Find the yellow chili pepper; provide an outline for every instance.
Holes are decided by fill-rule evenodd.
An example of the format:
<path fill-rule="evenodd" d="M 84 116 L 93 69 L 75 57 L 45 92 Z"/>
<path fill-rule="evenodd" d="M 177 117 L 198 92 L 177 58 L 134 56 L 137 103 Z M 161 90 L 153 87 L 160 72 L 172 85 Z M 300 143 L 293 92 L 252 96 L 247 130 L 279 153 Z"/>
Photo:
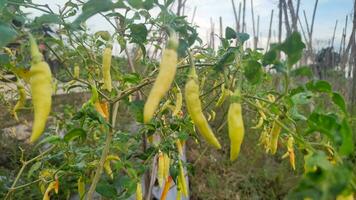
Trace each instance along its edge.
<path fill-rule="evenodd" d="M 43 55 L 39 51 L 38 47 L 34 38 L 30 35 L 31 52 L 32 60 L 30 72 L 30 85 L 34 110 L 34 120 L 32 130 L 32 134 L 29 142 L 35 142 L 42 134 L 45 127 L 48 116 L 51 110 L 51 106 L 52 100 L 51 96 L 52 94 L 52 82 L 51 71 L 47 63 L 43 59 Z"/>
<path fill-rule="evenodd" d="M 271 138 L 270 143 L 271 141 L 270 145 L 271 153 L 274 154 L 276 153 L 278 147 L 278 143 L 279 135 L 281 131 L 281 128 L 279 124 L 275 121 L 274 121 L 272 125 L 271 134 Z"/>
<path fill-rule="evenodd" d="M 230 90 L 226 88 L 225 89 L 225 84 L 222 84 L 221 87 L 221 95 L 216 103 L 215 107 L 216 105 L 216 107 L 220 107 L 224 102 L 226 98 L 230 95 Z"/>
<path fill-rule="evenodd" d="M 108 176 L 112 179 L 115 178 L 113 176 L 113 172 L 111 168 L 110 161 L 105 161 L 103 166 L 105 171 Z"/>
<path fill-rule="evenodd" d="M 171 100 L 168 99 L 161 107 L 160 110 L 160 112 L 163 112 L 170 107 L 171 103 Z"/>
<path fill-rule="evenodd" d="M 52 181 L 48 186 L 44 194 L 43 199 L 44 200 L 50 200 L 50 198 L 49 193 L 53 190 L 55 190 L 55 193 L 58 194 L 59 184 L 57 179 L 56 181 Z"/>
<path fill-rule="evenodd" d="M 266 120 L 267 118 L 265 114 L 262 110 L 263 107 L 259 100 L 256 100 L 256 104 L 258 107 L 259 108 L 258 111 L 263 120 Z"/>
<path fill-rule="evenodd" d="M 240 102 L 239 104 L 240 98 L 240 93 L 237 89 L 232 99 L 232 102 L 229 107 L 228 114 L 227 119 L 228 117 L 228 127 L 230 142 L 231 143 L 230 148 L 230 160 L 232 161 L 236 159 L 237 159 L 238 155 L 239 155 L 240 149 L 244 136 L 244 125 L 242 115 L 242 110 Z"/>
<path fill-rule="evenodd" d="M 211 110 L 211 113 L 212 119 L 210 120 L 214 121 L 216 117 L 216 112 L 213 110 Z"/>
<path fill-rule="evenodd" d="M 206 113 L 207 117 L 207 121 L 210 122 L 212 118 L 211 114 L 208 112 Z"/>
<path fill-rule="evenodd" d="M 104 101 L 100 102 L 100 105 L 105 115 L 107 120 L 109 119 L 109 113 L 108 106 L 109 106 L 107 101 Z"/>
<path fill-rule="evenodd" d="M 267 95 L 268 100 L 272 103 L 276 102 L 274 101 L 276 100 L 274 95 L 270 94 Z"/>
<path fill-rule="evenodd" d="M 160 200 L 166 200 L 168 192 L 170 188 L 171 184 L 173 180 L 171 176 L 169 176 L 165 182 L 164 188 L 163 188 Z"/>
<path fill-rule="evenodd" d="M 152 118 L 158 106 L 160 101 L 168 91 L 170 88 L 175 76 L 177 64 L 177 54 L 176 49 L 178 44 L 178 40 L 175 34 L 172 34 L 168 42 L 167 48 L 163 51 L 160 66 L 160 70 L 158 75 L 150 92 L 147 100 L 144 106 L 144 123 L 148 123 Z"/>
<path fill-rule="evenodd" d="M 190 74 L 190 76 L 185 86 L 185 96 L 187 107 L 188 112 L 197 128 L 202 135 L 207 141 L 209 143 L 218 149 L 222 148 L 219 142 L 215 136 L 211 128 L 208 123 L 208 122 L 203 113 L 200 99 L 199 94 L 199 85 L 197 76 L 195 70 L 194 66 L 193 65 Z"/>
<path fill-rule="evenodd" d="M 138 182 L 136 188 L 136 200 L 142 200 L 143 198 L 142 191 L 142 187 L 140 182 Z"/>
<path fill-rule="evenodd" d="M 85 183 L 82 176 L 80 176 L 77 182 L 78 193 L 81 200 L 82 199 L 83 199 L 85 192 Z"/>
<path fill-rule="evenodd" d="M 176 200 L 181 200 L 181 191 L 177 186 L 177 193 Z"/>
<path fill-rule="evenodd" d="M 111 68 L 112 50 L 112 44 L 109 42 L 106 47 L 103 54 L 102 71 L 104 86 L 103 84 L 103 89 L 107 89 L 110 93 L 112 89 L 112 83 L 110 70 Z"/>
<path fill-rule="evenodd" d="M 158 169 L 157 176 L 158 182 L 160 187 L 162 187 L 164 178 L 165 169 L 164 166 L 165 168 L 164 156 L 162 152 L 160 151 L 158 155 L 158 167 L 157 171 Z"/>
<path fill-rule="evenodd" d="M 97 102 L 99 97 L 97 89 L 95 85 L 93 84 L 90 86 L 91 90 L 91 97 L 89 101 L 89 103 L 94 104 L 96 103 L 94 102 Z"/>
<path fill-rule="evenodd" d="M 253 129 L 258 129 L 262 127 L 263 125 L 264 120 L 262 116 L 259 118 L 257 125 L 256 123 L 256 126 L 250 128 Z"/>
<path fill-rule="evenodd" d="M 163 155 L 164 159 L 164 168 L 163 177 L 165 181 L 167 178 L 168 178 L 170 169 L 170 159 L 168 155 L 169 154 L 164 153 Z"/>
<path fill-rule="evenodd" d="M 178 85 L 177 86 L 176 101 L 175 107 L 173 112 L 172 115 L 173 116 L 177 116 L 180 111 L 181 111 L 183 99 L 182 93 Z"/>
<path fill-rule="evenodd" d="M 265 128 L 264 128 L 261 133 L 259 140 L 259 145 L 263 145 L 266 151 L 267 154 L 270 150 L 270 136 L 269 131 Z"/>
<path fill-rule="evenodd" d="M 112 155 L 108 155 L 106 158 L 105 163 L 104 161 L 104 166 L 103 166 L 105 171 L 110 178 L 112 179 L 114 178 L 113 176 L 113 172 L 111 168 L 111 161 L 115 160 L 116 161 L 120 160 L 118 156 Z"/>
<path fill-rule="evenodd" d="M 178 181 L 181 187 L 182 192 L 185 197 L 188 197 L 188 188 L 187 186 L 185 177 L 184 172 L 183 166 L 181 160 L 178 161 L 179 169 Z"/>
<path fill-rule="evenodd" d="M 80 73 L 80 69 L 78 65 L 75 65 L 74 68 L 74 73 L 73 74 L 74 78 L 79 78 Z"/>
<path fill-rule="evenodd" d="M 103 118 L 107 119 L 108 116 L 106 114 L 103 110 L 100 102 L 98 100 L 96 103 L 95 101 L 94 107 L 95 105 L 95 109 Z"/>
<path fill-rule="evenodd" d="M 287 144 L 288 154 L 289 152 L 290 163 L 294 171 L 296 169 L 295 164 L 295 160 L 294 145 L 294 139 L 291 135 L 288 139 Z"/>
<path fill-rule="evenodd" d="M 180 156 L 183 156 L 183 146 L 180 140 L 181 139 L 177 139 L 176 142 L 177 149 Z"/>
<path fill-rule="evenodd" d="M 17 83 L 18 92 L 19 98 L 16 104 L 13 109 L 13 111 L 12 111 L 14 116 L 17 122 L 18 121 L 19 121 L 17 114 L 17 112 L 18 110 L 23 108 L 25 106 L 26 98 L 26 92 L 24 86 L 19 83 Z"/>
<path fill-rule="evenodd" d="M 354 194 L 352 193 L 348 195 L 345 195 L 341 194 L 336 197 L 336 200 L 354 200 Z"/>

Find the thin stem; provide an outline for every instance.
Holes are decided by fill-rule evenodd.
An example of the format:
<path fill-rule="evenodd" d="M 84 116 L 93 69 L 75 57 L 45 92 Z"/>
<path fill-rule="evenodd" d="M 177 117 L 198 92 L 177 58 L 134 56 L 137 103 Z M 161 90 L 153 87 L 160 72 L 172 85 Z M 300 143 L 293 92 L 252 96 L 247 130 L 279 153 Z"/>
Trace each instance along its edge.
<path fill-rule="evenodd" d="M 22 161 L 22 162 L 22 166 L 17 175 L 13 183 L 9 189 L 9 190 L 4 199 L 8 199 L 10 194 L 18 188 L 15 187 L 23 172 L 26 167 L 26 166 L 35 161 L 39 159 L 43 156 L 51 151 L 56 147 L 54 146 L 53 146 L 48 149 L 35 157 L 27 161 Z M 23 153 L 22 156 L 20 157 L 23 157 Z M 22 158 L 20 159 L 22 160 Z"/>
<path fill-rule="evenodd" d="M 97 183 L 99 182 L 103 169 L 104 163 L 106 159 L 107 155 L 109 151 L 113 133 L 111 127 L 107 135 L 104 148 L 102 153 L 98 167 L 96 168 L 95 175 L 92 182 L 87 194 L 87 198 L 88 200 L 92 200 L 93 199 L 93 195 L 95 191 Z"/>
<path fill-rule="evenodd" d="M 94 192 L 95 192 L 96 186 L 99 181 L 100 180 L 103 169 L 104 164 L 106 160 L 106 158 L 110 149 L 110 147 L 113 137 L 113 133 L 115 126 L 115 124 L 111 124 L 111 125 L 107 134 L 104 148 L 100 159 L 99 164 L 96 169 L 94 178 L 93 179 L 87 194 L 87 198 L 88 200 L 92 200 Z M 113 123 L 115 123 L 117 115 L 118 104 L 116 101 L 115 103 L 111 103 L 110 107 L 111 109 L 111 117 L 110 121 Z"/>
<path fill-rule="evenodd" d="M 23 188 L 31 185 L 40 181 L 42 180 L 40 179 L 38 179 L 29 183 L 24 184 L 13 188 L 11 188 L 9 189 L 15 190 Z"/>

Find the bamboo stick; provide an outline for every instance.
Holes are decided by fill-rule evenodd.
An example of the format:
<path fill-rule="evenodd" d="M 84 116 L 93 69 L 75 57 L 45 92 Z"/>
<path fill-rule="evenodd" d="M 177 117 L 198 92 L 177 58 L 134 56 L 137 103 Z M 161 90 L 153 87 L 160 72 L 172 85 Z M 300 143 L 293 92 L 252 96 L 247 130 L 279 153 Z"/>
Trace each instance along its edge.
<path fill-rule="evenodd" d="M 266 50 L 267 52 L 270 44 L 272 29 L 272 25 L 273 19 L 274 11 L 272 8 L 271 14 L 269 28 L 268 36 L 266 48 Z"/>
<path fill-rule="evenodd" d="M 278 43 L 281 43 L 282 35 L 282 19 L 283 15 L 282 8 L 282 0 L 279 0 L 279 20 L 278 35 Z"/>
<path fill-rule="evenodd" d="M 237 33 L 238 32 L 239 26 L 238 18 L 236 9 L 234 1 L 235 0 L 231 0 L 232 5 L 233 9 L 234 16 L 236 28 Z"/>
<path fill-rule="evenodd" d="M 243 0 L 243 9 L 242 13 L 243 17 L 242 22 L 242 32 L 245 33 L 246 31 L 246 24 L 245 20 L 246 8 L 246 0 Z"/>

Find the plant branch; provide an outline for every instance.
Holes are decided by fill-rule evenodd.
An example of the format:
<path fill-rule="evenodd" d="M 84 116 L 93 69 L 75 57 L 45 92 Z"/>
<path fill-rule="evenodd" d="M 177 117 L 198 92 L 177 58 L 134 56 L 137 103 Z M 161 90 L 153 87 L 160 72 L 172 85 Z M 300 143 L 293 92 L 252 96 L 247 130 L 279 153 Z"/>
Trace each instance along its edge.
<path fill-rule="evenodd" d="M 9 189 L 9 190 L 4 199 L 6 199 L 5 200 L 9 198 L 10 194 L 14 191 L 19 188 L 23 188 L 21 186 L 17 187 L 15 187 L 21 176 L 24 170 L 27 166 L 28 165 L 33 162 L 39 159 L 51 151 L 56 147 L 54 146 L 51 147 L 35 157 L 27 161 L 24 161 L 22 160 L 23 156 L 23 151 L 21 158 L 22 166 L 19 171 L 13 183 Z"/>
<path fill-rule="evenodd" d="M 110 128 L 107 134 L 104 148 L 98 165 L 95 172 L 95 175 L 93 179 L 87 194 L 87 198 L 85 199 L 91 200 L 93 199 L 93 195 L 95 191 L 97 183 L 99 182 L 103 169 L 104 163 L 105 161 L 110 148 L 110 146 L 112 139 L 113 132 L 112 128 Z"/>

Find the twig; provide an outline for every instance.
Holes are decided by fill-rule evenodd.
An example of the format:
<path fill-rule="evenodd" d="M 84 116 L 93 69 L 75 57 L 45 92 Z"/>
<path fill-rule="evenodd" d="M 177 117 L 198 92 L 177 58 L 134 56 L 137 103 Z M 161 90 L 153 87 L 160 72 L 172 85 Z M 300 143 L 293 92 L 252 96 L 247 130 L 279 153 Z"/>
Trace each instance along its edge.
<path fill-rule="evenodd" d="M 18 188 L 16 187 L 15 187 L 23 172 L 26 167 L 26 166 L 35 161 L 39 159 L 51 151 L 56 147 L 54 146 L 51 147 L 35 157 L 27 161 L 23 161 L 23 151 L 21 157 L 22 166 L 19 171 L 13 183 L 9 189 L 9 190 L 5 197 L 5 200 L 8 199 L 10 194 Z"/>
<path fill-rule="evenodd" d="M 107 134 L 104 148 L 98 165 L 96 169 L 94 178 L 93 179 L 87 194 L 87 198 L 88 200 L 92 200 L 94 192 L 95 192 L 96 186 L 99 181 L 100 180 L 103 169 L 104 164 L 110 148 L 111 143 L 113 136 L 113 129 L 115 128 L 115 124 L 111 124 L 111 125 Z M 113 123 L 115 123 L 117 115 L 117 111 L 118 105 L 116 102 L 110 104 L 111 112 L 111 117 L 110 121 Z"/>
<path fill-rule="evenodd" d="M 194 20 L 196 14 L 197 6 L 195 6 L 194 9 L 191 21 L 191 24 L 193 24 Z"/>
<path fill-rule="evenodd" d="M 145 198 L 146 200 L 150 200 L 151 199 L 151 195 L 154 184 L 155 178 L 153 177 L 156 177 L 157 169 L 157 158 L 158 160 L 157 153 L 154 157 L 152 165 L 152 169 L 150 177 L 149 187 L 147 189 L 147 193 L 146 191 L 147 196 Z"/>

